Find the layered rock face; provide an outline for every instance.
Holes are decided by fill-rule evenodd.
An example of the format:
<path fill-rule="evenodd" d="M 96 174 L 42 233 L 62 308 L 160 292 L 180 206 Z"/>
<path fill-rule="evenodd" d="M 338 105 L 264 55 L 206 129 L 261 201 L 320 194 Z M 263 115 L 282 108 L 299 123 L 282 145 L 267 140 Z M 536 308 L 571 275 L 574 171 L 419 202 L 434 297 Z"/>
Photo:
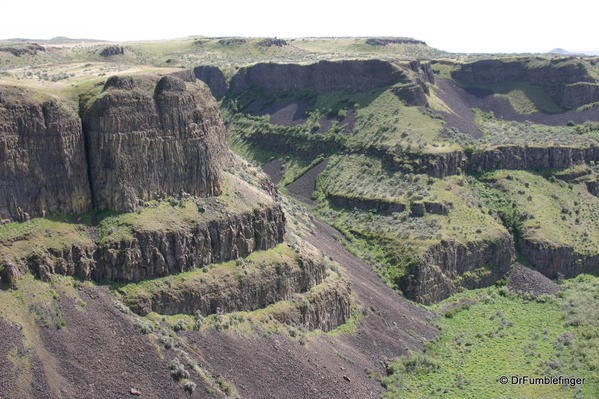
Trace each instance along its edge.
<path fill-rule="evenodd" d="M 525 169 L 548 168 L 558 169 L 567 168 L 573 165 L 594 160 L 599 160 L 599 147 L 559 147 L 555 146 L 541 147 L 527 147 L 508 145 L 506 146 L 499 146 L 494 148 L 473 153 L 468 162 L 468 170 L 476 172 L 494 169 Z"/>
<path fill-rule="evenodd" d="M 214 101 L 202 83 L 189 83 L 171 75 L 160 78 L 154 76 L 126 77 L 115 76 L 108 80 L 101 95 L 89 106 L 84 115 L 84 127 L 88 142 L 90 176 L 96 208 L 129 211 L 135 209 L 141 202 L 184 192 L 202 197 L 218 195 L 221 190 L 221 169 L 226 150 L 224 134 L 224 125 Z"/>
<path fill-rule="evenodd" d="M 119 55 L 123 55 L 125 52 L 124 48 L 121 46 L 110 46 L 105 48 L 100 52 L 100 56 L 105 57 L 107 57 Z"/>
<path fill-rule="evenodd" d="M 338 90 L 349 92 L 367 91 L 372 89 L 391 85 L 406 80 L 406 74 L 388 62 L 377 60 L 360 61 L 356 60 L 338 62 L 322 61 L 309 65 L 262 63 L 240 69 L 232 78 L 230 84 L 230 89 L 233 94 L 240 93 L 251 88 L 259 88 L 269 93 L 274 94 L 295 91 L 305 89 L 323 92 Z"/>
<path fill-rule="evenodd" d="M 81 270 L 81 277 L 101 281 L 107 280 L 129 282 L 164 276 L 192 269 L 213 263 L 244 257 L 257 250 L 263 250 L 271 248 L 283 240 L 285 220 L 282 210 L 278 204 L 265 208 L 259 208 L 249 212 L 225 215 L 187 229 L 149 232 L 139 231 L 134 233 L 134 240 L 125 240 L 100 246 L 94 253 L 95 268 Z"/>
<path fill-rule="evenodd" d="M 351 197 L 335 194 L 327 194 L 327 198 L 333 205 L 348 208 L 355 208 L 369 210 L 374 209 L 380 212 L 388 213 L 405 211 L 406 207 L 405 204 L 384 199 L 366 198 Z"/>
<path fill-rule="evenodd" d="M 76 113 L 58 100 L 43 96 L 22 88 L 12 87 L 0 87 L 0 219 L 23 220 L 33 217 L 56 213 L 81 213 L 89 211 L 92 204 L 87 171 L 84 141 L 80 119 Z"/>
<path fill-rule="evenodd" d="M 214 66 L 205 65 L 194 68 L 193 72 L 196 78 L 202 81 L 209 87 L 211 91 L 213 96 L 217 99 L 221 99 L 226 93 L 228 89 L 228 83 L 222 71 L 218 67 Z"/>
<path fill-rule="evenodd" d="M 420 262 L 400 281 L 401 288 L 406 296 L 424 304 L 431 304 L 446 298 L 464 288 L 471 289 L 491 285 L 505 275 L 513 261 L 515 254 L 514 243 L 511 235 L 507 233 L 495 240 L 488 240 L 464 244 L 453 241 L 443 241 L 430 247 L 423 255 Z"/>
<path fill-rule="evenodd" d="M 133 229 L 132 235 L 115 241 L 105 242 L 88 240 L 82 243 L 72 243 L 66 242 L 60 247 L 39 248 L 22 259 L 0 260 L 3 267 L 0 271 L 0 280 L 10 283 L 28 270 L 43 279 L 48 279 L 51 274 L 71 275 L 85 280 L 131 282 L 164 276 L 189 270 L 209 264 L 234 259 L 248 255 L 254 251 L 269 249 L 283 241 L 285 230 L 285 218 L 279 205 L 272 204 L 239 214 L 224 213 L 202 222 L 190 226 L 167 230 Z M 20 242 L 5 242 L 8 253 L 12 247 L 20 245 Z"/>
<path fill-rule="evenodd" d="M 319 329 L 325 331 L 329 331 L 345 323 L 350 319 L 352 310 L 351 303 L 351 288 L 349 284 L 346 280 L 338 278 L 329 278 L 324 283 L 310 291 L 304 297 L 291 301 L 291 307 L 280 312 L 275 312 L 274 316 L 278 321 L 289 324 L 303 326 L 310 330 Z"/>
<path fill-rule="evenodd" d="M 422 173 L 441 178 L 461 173 L 464 169 L 468 161 L 464 152 L 460 150 L 455 151 L 432 153 L 425 153 L 419 154 L 406 152 L 397 154 L 385 154 L 385 164 L 392 169 L 402 171 L 408 173 Z"/>
<path fill-rule="evenodd" d="M 505 81 L 527 81 L 532 83 L 545 84 L 561 83 L 566 84 L 580 82 L 592 82 L 595 80 L 588 73 L 584 65 L 580 62 L 570 62 L 564 63 L 564 59 L 548 60 L 540 59 L 539 65 L 534 65 L 534 59 L 523 58 L 514 61 L 492 60 L 484 60 L 462 65 L 461 68 L 453 72 L 452 75 L 455 79 L 470 83 L 495 83 Z"/>
<path fill-rule="evenodd" d="M 4 47 L 0 47 L 0 52 L 7 52 L 17 57 L 24 55 L 30 55 L 35 56 L 39 52 L 43 52 L 46 50 L 45 47 L 35 43 L 30 43 L 30 44 L 11 46 Z"/>
<path fill-rule="evenodd" d="M 83 246 L 79 245 L 68 246 L 58 250 L 51 248 L 34 254 L 23 261 L 34 274 L 46 279 L 52 274 L 72 275 L 85 280 L 130 282 L 170 275 L 213 263 L 231 260 L 248 255 L 254 251 L 268 249 L 283 241 L 285 230 L 285 220 L 282 209 L 277 205 L 238 214 L 223 215 L 191 227 L 168 230 L 134 230 L 133 236 L 117 241 L 106 243 L 99 242 Z"/>
<path fill-rule="evenodd" d="M 512 61 L 484 60 L 462 65 L 460 69 L 453 72 L 452 76 L 456 79 L 469 84 L 485 84 L 509 81 L 524 81 L 544 86 L 547 90 L 562 107 L 569 108 L 575 108 L 581 105 L 599 101 L 599 82 L 589 74 L 584 63 L 570 59 L 561 59 L 549 60 L 524 58 Z"/>
<path fill-rule="evenodd" d="M 583 82 L 581 83 L 575 83 L 566 85 L 561 88 L 558 93 L 562 106 L 568 108 L 574 108 L 583 104 L 587 104 L 599 101 L 599 83 L 591 83 Z"/>
<path fill-rule="evenodd" d="M 219 278 L 212 279 L 210 274 L 222 274 L 222 271 L 217 268 L 207 273 L 202 273 L 200 278 L 193 276 L 175 285 L 169 284 L 162 285 L 157 284 L 160 288 L 147 294 L 129 295 L 125 288 L 124 295 L 125 301 L 136 313 L 144 315 L 150 312 L 156 312 L 162 314 L 195 314 L 199 312 L 204 316 L 221 312 L 251 311 L 262 308 L 280 301 L 290 299 L 294 294 L 307 292 L 325 279 L 325 264 L 318 257 L 300 254 L 295 261 L 280 261 L 273 254 L 273 262 L 265 262 L 258 267 L 250 263 L 249 267 L 237 266 Z"/>
<path fill-rule="evenodd" d="M 529 261 L 534 268 L 549 278 L 568 277 L 573 277 L 582 273 L 597 273 L 597 265 L 599 265 L 599 255 L 588 256 L 576 252 L 572 247 L 566 246 L 561 246 L 545 242 L 537 242 L 521 238 L 519 241 L 519 248 L 522 253 Z"/>

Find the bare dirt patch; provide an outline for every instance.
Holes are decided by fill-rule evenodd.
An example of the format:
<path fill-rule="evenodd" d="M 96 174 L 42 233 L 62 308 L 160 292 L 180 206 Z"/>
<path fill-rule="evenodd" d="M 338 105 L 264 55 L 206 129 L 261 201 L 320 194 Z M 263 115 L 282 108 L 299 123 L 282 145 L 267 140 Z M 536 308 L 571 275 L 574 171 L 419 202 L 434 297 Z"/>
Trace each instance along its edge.
<path fill-rule="evenodd" d="M 270 115 L 270 123 L 278 125 L 289 126 L 304 124 L 306 121 L 306 116 L 305 111 L 309 104 L 307 101 L 294 99 L 283 101 L 267 104 L 262 100 L 256 101 L 249 105 L 245 112 L 258 116 Z"/>
<path fill-rule="evenodd" d="M 375 376 L 385 374 L 387 362 L 410 350 L 421 351 L 425 341 L 434 337 L 438 331 L 429 321 L 433 316 L 429 311 L 408 301 L 383 283 L 370 266 L 347 251 L 338 240 L 340 233 L 323 222 L 315 219 L 313 235 L 308 238 L 310 243 L 319 247 L 325 254 L 344 266 L 351 281 L 353 290 L 365 313 L 357 322 L 356 330 L 350 333 L 338 333 L 334 335 L 321 334 L 309 336 L 305 346 L 281 333 L 257 333 L 250 335 L 231 332 L 220 333 L 211 328 L 203 332 L 185 332 L 186 337 L 196 354 L 201 354 L 201 363 L 213 376 L 221 376 L 233 384 L 242 398 L 268 398 L 305 399 L 354 398 L 358 399 L 379 398 L 384 389 Z"/>
<path fill-rule="evenodd" d="M 268 175 L 272 182 L 276 185 L 280 182 L 284 174 L 285 166 L 283 160 L 279 159 L 274 159 L 261 166 L 262 171 Z"/>
<path fill-rule="evenodd" d="M 532 294 L 538 296 L 546 294 L 551 295 L 555 294 L 561 289 L 556 283 L 539 272 L 531 269 L 521 264 L 516 264 L 510 272 L 508 278 L 508 288 L 514 291 Z"/>
<path fill-rule="evenodd" d="M 307 171 L 292 183 L 286 186 L 288 190 L 288 192 L 298 199 L 311 205 L 316 204 L 312 198 L 312 195 L 315 189 L 318 176 L 324 171 L 328 162 L 328 157 Z"/>

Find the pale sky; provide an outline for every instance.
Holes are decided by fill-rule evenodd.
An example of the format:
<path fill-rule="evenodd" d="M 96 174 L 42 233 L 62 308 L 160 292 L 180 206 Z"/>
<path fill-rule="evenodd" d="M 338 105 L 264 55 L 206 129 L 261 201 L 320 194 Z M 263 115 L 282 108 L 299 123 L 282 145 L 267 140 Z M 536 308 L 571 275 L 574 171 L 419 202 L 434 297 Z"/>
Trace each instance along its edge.
<path fill-rule="evenodd" d="M 298 0 L 293 1 L 275 0 L 197 0 L 193 1 L 171 0 L 101 0 L 97 1 L 47 0 L 43 1 L 3 0 L 0 6 L 0 38 L 16 38 L 48 39 L 57 36 L 114 40 L 118 41 L 166 39 L 193 35 L 214 36 L 275 36 L 283 38 L 317 36 L 407 36 L 426 41 L 430 45 L 439 49 L 457 52 L 543 52 L 559 47 L 569 50 L 599 50 L 599 1 L 586 0 L 501 0 L 491 1 L 453 0 L 395 1 L 365 0 L 356 1 Z"/>

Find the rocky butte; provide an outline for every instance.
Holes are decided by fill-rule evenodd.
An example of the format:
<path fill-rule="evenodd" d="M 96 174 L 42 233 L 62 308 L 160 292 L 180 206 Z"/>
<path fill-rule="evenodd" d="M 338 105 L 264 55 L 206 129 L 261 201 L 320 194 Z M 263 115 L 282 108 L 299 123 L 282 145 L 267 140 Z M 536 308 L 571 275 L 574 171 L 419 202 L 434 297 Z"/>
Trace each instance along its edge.
<path fill-rule="evenodd" d="M 224 125 L 214 102 L 205 86 L 197 82 L 186 82 L 174 76 L 114 76 L 107 80 L 101 93 L 83 113 L 83 122 L 88 142 L 89 170 L 96 208 L 123 211 L 131 211 L 145 201 L 185 192 L 192 195 L 204 197 L 219 195 L 222 190 L 222 170 L 225 165 L 227 152 L 224 135 Z"/>

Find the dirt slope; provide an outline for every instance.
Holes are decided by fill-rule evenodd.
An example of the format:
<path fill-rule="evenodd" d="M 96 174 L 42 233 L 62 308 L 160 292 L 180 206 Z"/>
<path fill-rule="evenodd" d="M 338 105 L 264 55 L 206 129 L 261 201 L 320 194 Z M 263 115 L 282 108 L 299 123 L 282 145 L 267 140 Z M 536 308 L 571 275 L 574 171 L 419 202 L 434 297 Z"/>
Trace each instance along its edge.
<path fill-rule="evenodd" d="M 384 389 L 369 373 L 384 374 L 387 362 L 409 350 L 422 350 L 423 342 L 434 337 L 438 330 L 428 321 L 434 316 L 423 308 L 409 302 L 384 284 L 367 264 L 347 251 L 335 238 L 340 233 L 323 222 L 314 219 L 314 234 L 307 239 L 310 243 L 319 247 L 324 253 L 345 267 L 358 300 L 367 312 L 358 321 L 356 331 L 350 334 L 340 333 L 332 335 L 320 334 L 310 337 L 305 347 L 283 335 L 266 333 L 251 335 L 234 332 L 224 333 L 211 329 L 204 333 L 190 332 L 185 334 L 192 352 L 199 355 L 200 362 L 214 375 L 222 376 L 234 385 L 242 398 L 304 398 L 350 398 L 355 399 L 378 398 Z"/>

